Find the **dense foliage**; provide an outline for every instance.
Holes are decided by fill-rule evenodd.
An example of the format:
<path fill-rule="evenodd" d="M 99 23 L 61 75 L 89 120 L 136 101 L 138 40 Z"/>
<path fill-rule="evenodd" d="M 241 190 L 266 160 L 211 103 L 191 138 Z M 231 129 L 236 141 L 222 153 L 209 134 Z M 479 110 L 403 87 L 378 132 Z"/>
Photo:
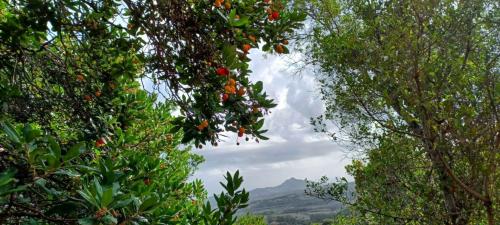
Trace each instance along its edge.
<path fill-rule="evenodd" d="M 363 223 L 400 224 L 414 223 L 419 224 L 494 224 L 499 222 L 500 154 L 499 112 L 500 108 L 499 43 L 499 1 L 478 0 L 470 1 L 375 1 L 357 0 L 351 1 L 329 0 L 325 1 L 299 1 L 301 7 L 306 7 L 314 25 L 309 44 L 305 49 L 311 55 L 310 60 L 318 66 L 321 91 L 326 107 L 325 115 L 312 121 L 319 130 L 330 133 L 337 132 L 336 137 L 347 138 L 366 155 L 349 166 L 348 171 L 356 178 L 357 200 L 354 208 L 366 216 Z M 319 184 L 312 192 L 327 198 L 342 199 L 342 182 L 325 189 Z M 337 122 L 337 129 L 332 131 L 324 124 L 332 120 Z"/>
<path fill-rule="evenodd" d="M 238 209 L 246 206 L 249 196 L 241 186 L 243 179 L 237 174 L 226 174 L 225 191 L 216 197 L 217 208 L 205 203 L 206 194 L 201 182 L 188 179 L 203 159 L 189 151 L 191 144 L 199 146 L 208 142 L 217 145 L 221 131 L 234 131 L 241 137 L 265 139 L 262 135 L 263 115 L 274 105 L 263 91 L 261 82 L 251 83 L 248 79 L 248 51 L 261 45 L 263 50 L 287 53 L 286 38 L 300 23 L 304 16 L 288 9 L 285 1 L 182 1 L 172 0 L 150 1 L 116 1 L 29 0 L 25 1 L 0 1 L 0 224 L 233 224 L 236 219 L 234 215 Z"/>

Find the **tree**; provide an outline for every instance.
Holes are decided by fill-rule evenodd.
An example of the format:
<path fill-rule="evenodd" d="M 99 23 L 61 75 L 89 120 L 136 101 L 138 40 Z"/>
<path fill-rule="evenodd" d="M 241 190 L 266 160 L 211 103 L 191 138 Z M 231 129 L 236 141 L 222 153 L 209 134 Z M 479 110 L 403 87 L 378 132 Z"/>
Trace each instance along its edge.
<path fill-rule="evenodd" d="M 414 205 L 408 205 L 423 218 L 436 218 L 440 223 L 459 224 L 487 222 L 493 224 L 498 221 L 499 159 L 499 77 L 498 1 L 334 1 L 313 1 L 301 6 L 309 8 L 309 13 L 314 23 L 314 31 L 309 46 L 312 62 L 319 66 L 321 90 L 328 111 L 312 123 L 323 128 L 326 120 L 338 120 L 339 130 L 368 154 L 368 158 L 357 168 L 352 170 L 356 179 L 369 179 L 369 183 L 356 181 L 368 186 L 356 187 L 361 190 L 374 192 L 375 187 L 383 188 L 383 193 L 387 191 L 401 192 L 404 185 L 414 185 L 409 187 L 411 192 L 404 195 L 405 199 L 387 199 L 391 208 L 398 202 L 412 202 L 412 195 L 419 201 L 437 203 L 436 208 L 427 210 Z M 382 183 L 388 178 L 397 183 Z M 422 173 L 429 177 L 427 181 L 422 180 Z M 401 157 L 398 151 L 409 152 Z M 384 213 L 384 205 L 377 209 Z M 435 196 L 425 196 L 436 191 Z M 374 172 L 371 168 L 382 168 Z M 409 147 L 404 143 L 413 143 Z"/>
<path fill-rule="evenodd" d="M 176 129 L 183 129 L 183 143 L 194 140 L 196 146 L 209 142 L 215 145 L 219 139 L 218 134 L 225 130 L 239 132 L 241 136 L 247 135 L 259 139 L 266 139 L 262 134 L 263 116 L 274 104 L 263 91 L 261 82 L 253 83 L 247 79 L 250 73 L 248 51 L 261 45 L 264 51 L 289 52 L 283 43 L 295 28 L 300 26 L 305 15 L 286 9 L 286 1 L 274 1 L 270 3 L 255 0 L 247 1 L 211 1 L 178 1 L 174 0 L 154 1 L 43 1 L 7 1 L 1 4 L 2 19 L 0 26 L 3 101 L 8 104 L 7 110 L 24 121 L 31 115 L 46 124 L 55 117 L 46 112 L 58 107 L 68 118 L 88 125 L 87 129 L 106 132 L 108 128 L 99 120 L 93 120 L 93 126 L 85 121 L 110 110 L 105 108 L 92 111 L 82 103 L 82 99 L 93 104 L 97 93 L 102 93 L 103 99 L 117 89 L 123 80 L 149 78 L 158 91 L 165 99 L 175 102 L 182 114 L 176 121 Z M 32 87 L 37 94 L 29 96 L 18 89 Z M 51 98 L 59 99 L 62 105 L 52 105 Z M 39 83 L 33 78 L 46 79 L 46 83 Z M 126 119 L 122 118 L 122 126 L 126 126 Z"/>
<path fill-rule="evenodd" d="M 190 175 L 204 159 L 190 152 L 191 145 L 217 144 L 219 132 L 227 130 L 264 140 L 262 116 L 274 105 L 263 91 L 261 82 L 250 83 L 247 52 L 261 43 L 263 50 L 286 54 L 287 48 L 281 43 L 300 23 L 304 16 L 288 9 L 285 1 L 264 2 L 258 1 L 178 1 L 174 0 L 154 1 L 81 1 L 61 0 L 53 1 L 31 0 L 26 1 L 0 1 L 0 223 L 71 224 L 233 224 L 236 210 L 247 206 L 249 195 L 241 186 L 243 180 L 238 173 L 226 175 L 225 191 L 216 197 L 221 202 L 215 210 L 205 203 L 206 194 L 201 181 L 189 181 Z M 154 84 L 152 88 L 140 83 L 149 81 Z M 175 110 L 180 110 L 180 116 L 172 116 Z"/>

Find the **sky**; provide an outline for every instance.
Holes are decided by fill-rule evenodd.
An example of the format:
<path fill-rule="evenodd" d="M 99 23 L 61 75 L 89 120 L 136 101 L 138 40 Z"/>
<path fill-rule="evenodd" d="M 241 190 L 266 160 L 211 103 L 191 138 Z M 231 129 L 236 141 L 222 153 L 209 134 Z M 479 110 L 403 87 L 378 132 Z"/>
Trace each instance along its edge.
<path fill-rule="evenodd" d="M 236 145 L 237 139 L 236 134 L 228 134 L 217 147 L 205 147 L 201 149 L 196 149 L 195 153 L 205 156 L 205 161 L 193 176 L 202 180 L 209 194 L 221 192 L 222 188 L 219 183 L 227 171 L 233 172 L 239 170 L 244 179 L 243 185 L 248 191 L 257 188 L 275 186 L 292 177 L 300 179 L 316 180 L 325 175 L 331 178 L 347 176 L 344 167 L 351 161 L 347 156 L 344 147 L 337 144 L 324 134 L 314 132 L 309 122 L 311 117 L 321 115 L 324 109 L 313 73 L 308 70 L 298 73 L 296 69 L 292 68 L 293 63 L 291 58 L 263 53 L 259 50 L 255 49 L 250 52 L 252 74 L 249 78 L 254 81 L 263 81 L 264 89 L 277 104 L 276 108 L 271 109 L 271 114 L 265 116 L 264 128 L 269 130 L 265 135 L 271 139 L 259 142 L 251 141 L 247 142 L 242 139 L 240 146 Z"/>

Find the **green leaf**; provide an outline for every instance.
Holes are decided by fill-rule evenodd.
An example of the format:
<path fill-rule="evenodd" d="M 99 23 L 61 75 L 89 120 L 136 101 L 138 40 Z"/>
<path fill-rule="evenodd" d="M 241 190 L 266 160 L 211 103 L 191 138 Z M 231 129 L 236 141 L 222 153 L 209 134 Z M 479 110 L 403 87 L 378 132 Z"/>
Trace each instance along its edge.
<path fill-rule="evenodd" d="M 85 143 L 83 142 L 79 142 L 70 148 L 67 153 L 63 156 L 64 161 L 69 161 L 78 156 L 85 151 Z"/>
<path fill-rule="evenodd" d="M 113 200 L 113 188 L 109 188 L 105 190 L 107 191 L 102 192 L 104 193 L 103 194 L 101 201 L 101 207 L 107 207 Z"/>
<path fill-rule="evenodd" d="M 243 27 L 248 25 L 249 23 L 249 18 L 245 16 L 241 17 L 240 19 L 236 20 L 233 21 L 232 26 L 237 27 Z"/>
<path fill-rule="evenodd" d="M 256 131 L 257 130 L 261 129 L 264 123 L 264 119 L 262 119 L 258 121 L 253 125 L 253 127 Z"/>
<path fill-rule="evenodd" d="M 15 143 L 20 143 L 20 140 L 19 135 L 16 131 L 14 127 L 10 124 L 8 123 L 0 122 L 2 129 L 7 135 L 8 139 Z"/>
<path fill-rule="evenodd" d="M 118 201 L 114 204 L 110 205 L 110 207 L 114 209 L 118 209 L 126 206 L 130 204 L 133 200 L 133 198 L 129 198 L 125 200 Z"/>
<path fill-rule="evenodd" d="M 107 214 L 109 215 L 107 215 L 102 218 L 101 217 L 101 221 L 105 224 L 117 224 L 118 222 L 116 218 L 111 215 Z"/>
<path fill-rule="evenodd" d="M 256 82 L 253 86 L 253 91 L 256 93 L 260 93 L 263 89 L 263 82 L 261 81 Z"/>
<path fill-rule="evenodd" d="M 52 154 L 55 158 L 55 161 L 58 163 L 61 157 L 61 149 L 59 145 L 53 137 L 49 136 L 48 139 L 49 145 L 49 149 Z"/>
<path fill-rule="evenodd" d="M 225 67 L 226 66 L 230 68 L 233 67 L 236 62 L 237 58 L 237 53 L 236 46 L 227 44 L 223 48 L 222 53 L 223 59 L 225 63 Z"/>
<path fill-rule="evenodd" d="M 54 173 L 54 174 L 65 175 L 71 177 L 76 177 L 80 176 L 80 173 L 76 172 L 77 171 L 62 169 L 60 169 L 55 172 Z"/>
<path fill-rule="evenodd" d="M 152 195 L 142 203 L 139 209 L 141 211 L 146 211 L 151 209 L 156 206 L 157 206 L 158 201 L 159 197 L 154 194 L 155 195 Z"/>
<path fill-rule="evenodd" d="M 15 172 L 17 171 L 14 169 L 10 169 L 10 168 L 6 171 L 2 171 L 4 172 L 0 173 L 0 187 L 6 185 L 15 179 L 13 179 Z"/>
<path fill-rule="evenodd" d="M 91 225 L 98 224 L 98 223 L 95 219 L 91 218 L 83 218 L 78 220 L 78 224 L 83 225 Z"/>
<path fill-rule="evenodd" d="M 97 203 L 95 198 L 91 195 L 90 194 L 88 191 L 79 191 L 81 190 L 77 191 L 84 199 L 96 207 L 99 207 Z"/>

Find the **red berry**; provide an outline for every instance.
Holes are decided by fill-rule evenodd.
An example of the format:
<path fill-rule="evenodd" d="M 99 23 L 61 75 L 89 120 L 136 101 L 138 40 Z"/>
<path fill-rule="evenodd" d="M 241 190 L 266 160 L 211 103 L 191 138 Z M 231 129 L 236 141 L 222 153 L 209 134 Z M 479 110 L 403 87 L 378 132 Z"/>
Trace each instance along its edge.
<path fill-rule="evenodd" d="M 227 101 L 229 99 L 229 95 L 227 94 L 223 94 L 222 98 L 223 102 Z"/>
<path fill-rule="evenodd" d="M 145 185 L 150 185 L 151 184 L 151 180 L 149 178 L 145 178 L 143 181 Z"/>
<path fill-rule="evenodd" d="M 229 75 L 229 70 L 227 68 L 223 67 L 218 67 L 216 71 L 217 75 L 221 76 L 225 76 Z"/>
<path fill-rule="evenodd" d="M 96 144 L 95 142 L 96 147 L 101 147 L 105 145 L 106 143 L 105 139 L 103 138 L 99 138 L 96 142 Z"/>
<path fill-rule="evenodd" d="M 278 20 L 280 15 L 279 16 L 279 12 L 277 11 L 273 11 L 271 15 L 271 16 L 273 19 L 274 20 Z"/>

